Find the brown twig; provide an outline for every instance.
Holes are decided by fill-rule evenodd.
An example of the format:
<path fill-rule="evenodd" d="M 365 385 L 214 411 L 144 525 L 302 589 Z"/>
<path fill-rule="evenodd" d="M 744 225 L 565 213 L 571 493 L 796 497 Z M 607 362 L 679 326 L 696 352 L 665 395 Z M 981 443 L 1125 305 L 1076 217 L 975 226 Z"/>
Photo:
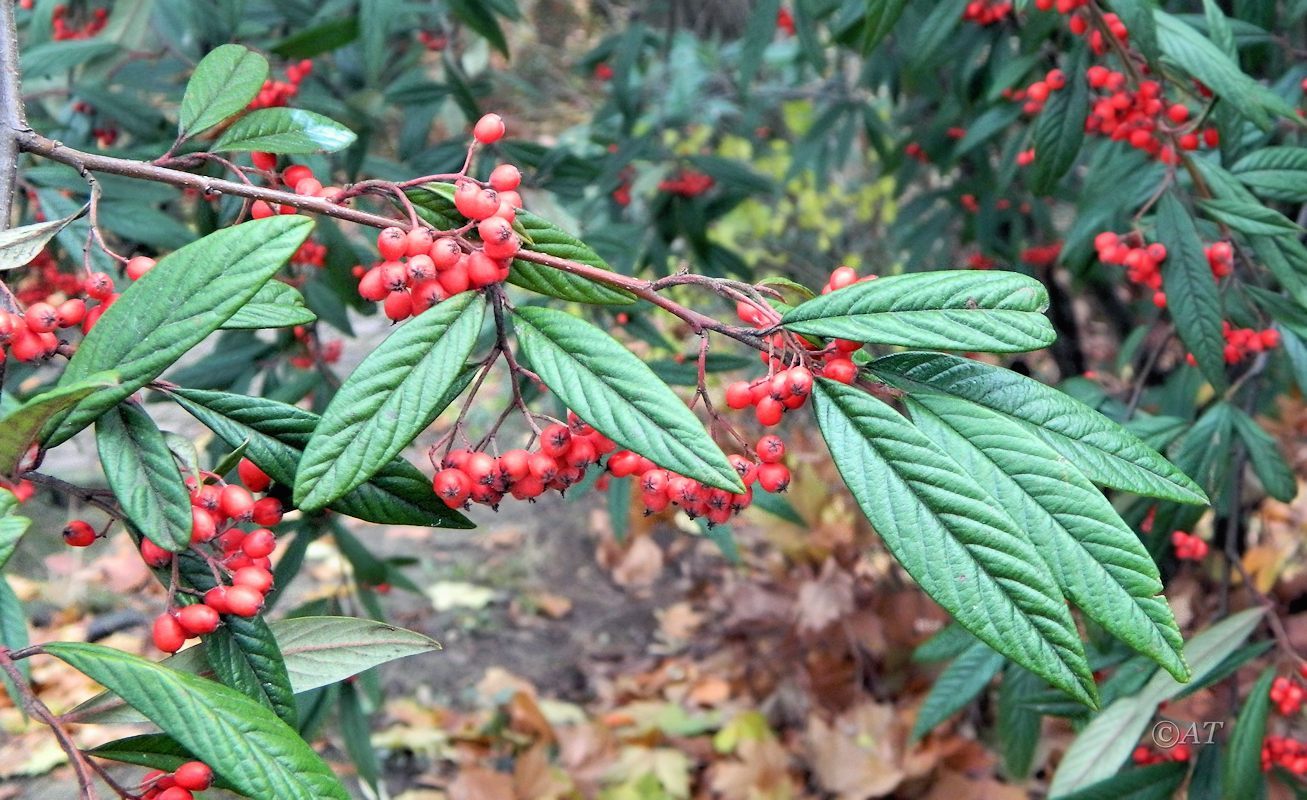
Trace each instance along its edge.
<path fill-rule="evenodd" d="M 80 787 L 82 800 L 98 800 L 92 769 L 84 755 L 72 739 L 68 732 L 52 712 L 35 694 L 14 661 L 11 652 L 6 648 L 0 646 L 0 667 L 12 682 L 26 711 L 34 718 L 50 727 L 60 747 L 68 757 L 76 775 Z"/>

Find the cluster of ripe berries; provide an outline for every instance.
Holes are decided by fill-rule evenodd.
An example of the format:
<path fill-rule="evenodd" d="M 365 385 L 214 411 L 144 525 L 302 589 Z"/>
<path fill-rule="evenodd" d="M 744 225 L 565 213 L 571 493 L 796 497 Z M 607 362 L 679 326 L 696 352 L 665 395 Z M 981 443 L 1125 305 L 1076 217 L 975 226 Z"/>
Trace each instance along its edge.
<path fill-rule="evenodd" d="M 1261 764 L 1263 772 L 1268 772 L 1275 766 L 1279 766 L 1300 777 L 1307 776 L 1307 742 L 1290 737 L 1272 734 L 1265 737 L 1261 754 Z"/>
<path fill-rule="evenodd" d="M 1188 762 L 1192 754 L 1187 744 L 1177 744 L 1169 748 L 1157 750 L 1145 745 L 1138 746 L 1132 753 L 1132 760 L 1136 765 L 1143 766 L 1169 762 Z"/>
<path fill-rule="evenodd" d="M 1196 150 L 1203 146 L 1210 148 L 1219 146 L 1219 134 L 1215 128 L 1180 132 L 1190 119 L 1190 110 L 1183 103 L 1168 103 L 1164 97 L 1162 84 L 1154 80 L 1141 81 L 1137 89 L 1128 88 L 1126 74 L 1096 65 L 1087 69 L 1086 76 L 1091 87 L 1101 92 L 1092 102 L 1090 113 L 1086 120 L 1086 132 L 1107 137 L 1115 141 L 1124 141 L 1132 147 L 1168 164 L 1178 164 L 1177 146 L 1182 150 Z M 1175 146 L 1170 142 L 1176 133 Z"/>
<path fill-rule="evenodd" d="M 1017 102 L 1023 102 L 1023 112 L 1032 115 L 1040 112 L 1053 92 L 1063 89 L 1066 85 L 1066 77 L 1063 71 L 1055 68 L 1047 72 L 1043 79 L 1035 81 L 1025 88 L 1015 90 L 1005 89 L 1002 96 Z"/>
<path fill-rule="evenodd" d="M 671 194 L 684 197 L 694 197 L 705 193 L 714 186 L 715 182 L 711 176 L 693 169 L 681 169 L 675 177 L 664 179 L 658 185 L 658 190 Z"/>
<path fill-rule="evenodd" d="M 140 785 L 140 797 L 144 800 L 193 800 L 195 792 L 203 791 L 209 788 L 213 781 L 213 772 L 204 762 L 190 761 L 182 764 L 171 773 L 158 770 L 146 774 Z"/>
<path fill-rule="evenodd" d="M 1001 0 L 997 2 L 990 0 L 973 0 L 965 6 L 962 19 L 983 26 L 989 26 L 1000 22 L 1008 17 L 1012 13 L 1014 5 L 1010 0 Z"/>
<path fill-rule="evenodd" d="M 358 268 L 360 296 L 375 302 L 380 301 L 388 318 L 396 322 L 419 314 L 444 299 L 466 291 L 480 289 L 507 280 L 513 258 L 521 248 L 521 239 L 512 228 L 517 209 L 523 206 L 517 189 L 522 179 L 519 170 L 509 163 L 494 168 L 486 185 L 465 178 L 456 181 L 453 201 L 458 212 L 470 220 L 481 242 L 465 248 L 465 240 L 455 235 L 443 235 L 423 226 L 407 231 L 397 227 L 383 229 L 376 240 L 382 261 L 368 269 Z M 506 130 L 501 117 L 490 113 L 477 122 L 472 135 L 482 145 L 497 142 Z"/>
<path fill-rule="evenodd" d="M 1209 546 L 1207 542 L 1196 536 L 1183 531 L 1176 531 L 1171 534 L 1171 543 L 1177 558 L 1181 560 L 1188 560 L 1198 562 L 1206 558 L 1209 551 Z"/>
<path fill-rule="evenodd" d="M 257 95 L 247 107 L 251 110 L 274 107 L 284 107 L 296 96 L 304 79 L 312 72 L 313 66 L 311 60 L 305 59 L 286 67 L 286 81 L 277 80 L 270 78 L 266 79 Z"/>
<path fill-rule="evenodd" d="M 628 451 L 616 452 L 609 462 L 609 470 L 614 477 L 637 476 L 646 514 L 658 513 L 671 506 L 679 508 L 692 518 L 705 517 L 710 525 L 723 524 L 752 504 L 754 484 L 771 493 L 786 491 L 791 477 L 789 469 L 783 464 L 785 445 L 779 437 L 769 434 L 760 438 L 754 448 L 756 461 L 738 454 L 727 457 L 747 488 L 743 494 L 703 485 L 698 481 L 657 467 L 646 459 Z"/>
<path fill-rule="evenodd" d="M 52 11 L 51 24 L 51 38 L 56 41 L 60 41 L 92 38 L 100 33 L 106 25 L 109 14 L 109 9 L 103 7 L 95 8 L 88 17 L 79 24 L 70 22 L 71 16 L 69 8 L 65 5 L 61 4 L 55 6 Z M 30 9 L 32 5 L 31 1 L 22 3 L 23 8 Z"/>
<path fill-rule="evenodd" d="M 280 523 L 283 513 L 281 502 L 273 497 L 254 498 L 254 494 L 266 492 L 271 484 L 270 478 L 251 462 L 243 458 L 237 467 L 242 486 L 234 483 L 220 487 L 215 484 L 190 485 L 193 523 L 191 548 L 230 578 L 232 585 L 220 584 L 205 592 L 201 602 L 169 609 L 155 619 L 152 630 L 154 645 L 163 652 L 178 652 L 188 639 L 206 635 L 216 629 L 223 614 L 252 618 L 262 609 L 266 595 L 273 587 L 270 557 L 276 546 L 276 537 L 271 528 Z M 139 545 L 142 558 L 152 567 L 161 569 L 171 565 L 174 555 L 144 537 Z M 249 532 L 237 526 L 245 522 L 258 526 Z"/>
<path fill-rule="evenodd" d="M 1166 306 L 1166 295 L 1161 291 L 1162 279 L 1160 267 L 1167 257 L 1167 248 L 1159 242 L 1146 244 L 1136 231 L 1123 236 L 1109 231 L 1097 234 L 1094 243 L 1099 261 L 1105 264 L 1125 266 L 1127 280 L 1153 291 L 1152 302 L 1160 308 Z M 1205 255 L 1214 278 L 1219 281 L 1233 273 L 1234 253 L 1231 243 L 1223 241 L 1204 246 Z"/>

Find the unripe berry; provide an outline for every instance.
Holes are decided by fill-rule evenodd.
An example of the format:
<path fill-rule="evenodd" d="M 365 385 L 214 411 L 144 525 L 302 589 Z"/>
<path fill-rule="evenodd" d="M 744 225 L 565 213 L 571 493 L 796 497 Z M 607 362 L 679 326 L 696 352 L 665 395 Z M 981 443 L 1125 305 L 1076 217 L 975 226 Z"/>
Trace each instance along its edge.
<path fill-rule="evenodd" d="M 75 520 L 68 523 L 63 532 L 63 539 L 69 546 L 78 547 L 85 547 L 91 545 L 97 539 L 95 529 L 88 523 L 82 520 Z"/>
<path fill-rule="evenodd" d="M 177 621 L 188 637 L 202 636 L 211 633 L 218 627 L 220 620 L 218 611 L 203 603 L 186 606 L 178 610 L 176 617 Z"/>
<path fill-rule="evenodd" d="M 489 178 L 489 182 L 492 188 L 499 192 L 505 192 L 517 189 L 521 181 L 520 171 L 513 164 L 503 164 L 496 167 L 492 172 Z"/>
<path fill-rule="evenodd" d="M 406 254 L 408 242 L 407 232 L 398 227 L 393 226 L 383 229 L 378 235 L 377 244 L 379 253 L 384 261 L 396 261 Z"/>
<path fill-rule="evenodd" d="M 240 482 L 252 492 L 261 493 L 267 490 L 271 484 L 271 478 L 249 459 L 242 458 L 238 464 L 237 471 Z"/>
<path fill-rule="evenodd" d="M 202 791 L 208 788 L 212 784 L 213 778 L 212 770 L 204 763 L 197 761 L 192 761 L 181 764 L 174 772 L 174 777 L 177 786 L 190 791 Z"/>
<path fill-rule="evenodd" d="M 178 621 L 170 614 L 166 612 L 155 618 L 152 628 L 152 636 L 155 646 L 163 652 L 174 653 L 181 649 L 187 639 L 187 635 Z"/>
<path fill-rule="evenodd" d="M 229 613 L 241 617 L 254 617 L 263 606 L 264 599 L 262 593 L 248 586 L 238 584 L 230 587 L 226 590 L 225 601 Z"/>
<path fill-rule="evenodd" d="M 478 142 L 484 145 L 494 144 L 504 136 L 506 128 L 502 119 L 499 115 L 491 113 L 483 116 L 474 126 L 473 135 Z"/>

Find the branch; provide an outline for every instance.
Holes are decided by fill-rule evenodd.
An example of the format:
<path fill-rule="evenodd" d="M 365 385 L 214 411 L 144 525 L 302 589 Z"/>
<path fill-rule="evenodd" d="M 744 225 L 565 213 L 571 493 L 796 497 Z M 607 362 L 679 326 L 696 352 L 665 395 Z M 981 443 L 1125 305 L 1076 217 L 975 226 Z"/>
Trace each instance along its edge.
<path fill-rule="evenodd" d="M 14 14 L 14 3 L 9 0 L 0 0 L 0 232 L 9 227 L 17 185 L 17 163 L 20 151 L 17 139 L 18 134 L 27 129 L 23 99 L 21 94 L 16 25 Z"/>
<path fill-rule="evenodd" d="M 33 692 L 26 679 L 17 667 L 8 648 L 0 647 L 0 668 L 10 679 L 19 695 L 23 706 L 30 715 L 50 727 L 61 748 L 67 755 L 77 777 L 81 790 L 81 797 L 85 800 L 99 800 L 91 770 L 85 757 L 61 723 L 50 710 Z M 0 6 L 10 6 L 9 0 L 0 0 Z"/>

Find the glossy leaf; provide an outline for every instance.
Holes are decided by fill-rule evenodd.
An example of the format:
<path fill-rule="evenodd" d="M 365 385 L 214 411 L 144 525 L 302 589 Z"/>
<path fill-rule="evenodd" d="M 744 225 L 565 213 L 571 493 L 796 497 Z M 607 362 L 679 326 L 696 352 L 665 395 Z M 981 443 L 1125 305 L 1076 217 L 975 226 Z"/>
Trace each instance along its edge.
<path fill-rule="evenodd" d="M 862 34 L 858 43 L 863 55 L 870 54 L 891 30 L 908 5 L 907 0 L 871 0 L 866 5 Z"/>
<path fill-rule="evenodd" d="M 1096 705 L 1096 690 L 1074 623 L 1051 572 L 1015 523 L 995 505 L 979 484 L 909 422 L 884 403 L 858 389 L 819 378 L 813 397 L 818 424 L 839 472 L 865 514 L 890 551 L 921 588 L 983 642 L 1086 705 Z"/>
<path fill-rule="evenodd" d="M 1168 762 L 1137 768 L 1128 769 L 1076 792 L 1060 796 L 1055 800 L 1170 800 L 1184 782 L 1189 770 L 1188 764 L 1181 762 Z"/>
<path fill-rule="evenodd" d="M 84 206 L 75 215 L 54 220 L 35 223 L 0 231 L 0 272 L 26 265 L 34 259 L 55 236 L 69 224 L 86 213 L 90 206 Z"/>
<path fill-rule="evenodd" d="M 568 313 L 544 307 L 519 307 L 515 312 L 515 326 L 523 356 L 549 389 L 577 415 L 619 445 L 652 460 L 658 466 L 732 492 L 744 491 L 738 475 L 696 416 L 674 392 L 658 379 L 648 366 L 607 333 Z"/>
<path fill-rule="evenodd" d="M 1231 407 L 1234 429 L 1246 447 L 1250 463 L 1263 487 L 1270 496 L 1282 502 L 1289 502 L 1296 496 L 1298 489 L 1296 476 L 1281 452 L 1279 443 L 1247 414 L 1240 409 Z"/>
<path fill-rule="evenodd" d="M 1223 796 L 1233 798 L 1253 798 L 1261 796 L 1265 788 L 1265 777 L 1262 771 L 1262 750 L 1265 737 L 1270 704 L 1269 691 L 1276 676 L 1274 667 L 1267 667 L 1254 685 L 1240 710 L 1227 744 L 1226 759 L 1222 774 Z"/>
<path fill-rule="evenodd" d="M 509 55 L 507 40 L 490 4 L 476 0 L 447 0 L 447 5 L 451 13 L 505 56 Z"/>
<path fill-rule="evenodd" d="M 938 271 L 899 275 L 858 283 L 802 303 L 783 315 L 782 324 L 786 329 L 804 334 L 882 344 L 967 351 L 1020 352 L 1042 348 L 1054 342 L 1055 332 L 1043 312 L 1048 306 L 1048 294 L 1040 282 L 1017 273 L 978 271 Z"/>
<path fill-rule="evenodd" d="M 1159 199 L 1156 218 L 1156 238 L 1166 247 L 1167 257 L 1162 268 L 1163 288 L 1167 297 L 1167 305 L 1181 341 L 1194 356 L 1205 377 L 1219 390 L 1226 386 L 1221 303 L 1217 287 L 1193 218 L 1173 193 L 1167 192 Z"/>
<path fill-rule="evenodd" d="M 1070 77 L 1063 89 L 1053 92 L 1034 123 L 1033 141 L 1035 156 L 1030 168 L 1029 178 L 1032 191 L 1041 195 L 1050 193 L 1060 180 L 1073 166 L 1080 152 L 1085 136 L 1085 123 L 1089 110 L 1089 85 L 1083 76 L 1088 62 L 1087 49 L 1082 47 L 1067 72 Z"/>
<path fill-rule="evenodd" d="M 96 424 L 96 438 L 99 456 L 107 482 L 132 526 L 160 547 L 171 552 L 181 552 L 190 547 L 193 527 L 191 498 L 178 466 L 162 433 L 144 409 L 136 403 L 124 402 L 100 417 Z"/>
<path fill-rule="evenodd" d="M 1076 737 L 1060 762 L 1049 791 L 1050 798 L 1057 800 L 1111 777 L 1126 760 L 1143 735 L 1159 704 L 1176 696 L 1185 689 L 1185 684 L 1179 683 L 1168 673 L 1158 671 L 1137 694 L 1118 699 L 1098 714 Z M 1232 615 L 1194 636 L 1184 647 L 1184 657 L 1191 670 L 1193 683 L 1199 683 L 1245 641 L 1265 613 L 1262 608 L 1252 608 Z"/>
<path fill-rule="evenodd" d="M 16 498 L 9 490 L 0 488 L 0 571 L 3 570 L 31 523 L 30 519 L 13 513 L 18 504 Z"/>
<path fill-rule="evenodd" d="M 1046 444 L 1033 430 L 995 411 L 955 397 L 930 393 L 914 394 L 908 402 L 914 422 L 977 481 L 1029 536 L 1068 598 L 1104 628 L 1184 681 L 1189 675 L 1181 654 L 1183 638 L 1162 592 L 1163 586 L 1156 564 L 1134 531 L 1123 522 L 1106 498 L 1082 475 L 1073 463 Z"/>
<path fill-rule="evenodd" d="M 1229 169 L 1238 180 L 1258 195 L 1273 200 L 1298 203 L 1307 202 L 1307 148 L 1297 147 L 1267 147 L 1253 151 L 1236 162 Z"/>
<path fill-rule="evenodd" d="M 0 476 L 12 476 L 16 474 L 22 460 L 31 446 L 36 443 L 41 432 L 51 419 L 64 412 L 91 395 L 107 391 L 116 386 L 112 373 L 102 373 L 81 381 L 47 391 L 32 398 L 0 420 Z"/>
<path fill-rule="evenodd" d="M 287 668 L 275 637 L 266 621 L 261 617 L 244 618 L 225 614 L 224 624 L 204 639 L 204 655 L 219 680 L 272 710 L 278 717 L 292 727 L 297 726 L 297 712 Z"/>
<path fill-rule="evenodd" d="M 114 369 L 120 380 L 119 386 L 87 398 L 62 419 L 49 440 L 50 447 L 62 442 L 159 375 L 176 360 L 233 316 L 294 253 L 312 231 L 313 221 L 304 217 L 278 216 L 222 229 L 160 259 L 156 266 L 127 288 L 80 344 L 58 384 L 65 388 L 101 370 Z"/>
<path fill-rule="evenodd" d="M 510 273 L 509 282 L 528 290 L 559 299 L 597 305 L 623 305 L 633 303 L 635 299 L 631 294 L 561 270 L 529 262 L 519 258 L 514 260 Z M 519 211 L 515 219 L 532 239 L 531 244 L 524 244 L 524 248 L 551 256 L 575 261 L 611 272 L 609 265 L 590 247 L 553 224 L 529 212 Z"/>
<path fill-rule="evenodd" d="M 238 44 L 224 44 L 209 52 L 197 65 L 186 86 L 179 113 L 179 135 L 188 137 L 212 127 L 245 109 L 258 94 L 269 73 L 268 61 L 261 55 Z"/>
<path fill-rule="evenodd" d="M 989 684 L 1001 669 L 1005 661 L 1004 657 L 982 642 L 977 641 L 951 662 L 935 681 L 918 711 L 911 733 L 911 741 L 916 742 L 955 713 L 970 704 Z"/>
<path fill-rule="evenodd" d="M 306 307 L 304 297 L 294 288 L 278 280 L 270 280 L 244 305 L 222 325 L 222 329 L 259 329 L 288 327 L 312 324 L 318 317 Z"/>
<path fill-rule="evenodd" d="M 1046 441 L 1095 483 L 1139 494 L 1187 503 L 1206 504 L 1207 497 L 1194 481 L 1120 425 L 1060 391 L 1011 371 L 951 355 L 907 352 L 885 356 L 870 363 L 873 372 L 906 389 L 928 389 L 967 400 L 1034 427 Z"/>
<path fill-rule="evenodd" d="M 212 149 L 221 152 L 259 151 L 280 154 L 302 154 L 320 152 L 336 152 L 351 146 L 357 138 L 356 134 L 338 123 L 322 115 L 301 109 L 281 108 L 265 108 L 250 112 L 229 126 Z"/>
<path fill-rule="evenodd" d="M 1300 226 L 1279 212 L 1255 202 L 1226 199 L 1199 200 L 1198 206 L 1211 218 L 1239 232 L 1254 236 L 1294 236 L 1304 232 Z"/>
<path fill-rule="evenodd" d="M 466 292 L 442 302 L 397 329 L 368 355 L 337 391 L 314 430 L 296 474 L 295 505 L 306 511 L 318 510 L 361 485 L 389 463 L 457 397 L 453 390 L 482 329 L 486 306 L 485 298 L 478 293 Z"/>
<path fill-rule="evenodd" d="M 299 736 L 297 732 L 258 703 L 232 689 L 104 646 L 76 643 L 50 643 L 45 650 L 115 692 L 195 756 L 206 763 L 239 792 L 255 800 L 349 800 L 346 791 L 328 767 Z"/>
<path fill-rule="evenodd" d="M 320 420 L 319 416 L 294 406 L 271 400 L 212 391 L 175 388 L 169 395 L 234 448 L 248 441 L 246 456 L 278 483 L 294 487 L 296 470 L 311 435 Z M 407 462 L 398 459 L 382 469 L 370 480 L 329 505 L 330 510 L 375 523 L 458 528 L 469 528 L 473 525 L 457 512 L 449 509 L 434 496 L 429 479 Z"/>

